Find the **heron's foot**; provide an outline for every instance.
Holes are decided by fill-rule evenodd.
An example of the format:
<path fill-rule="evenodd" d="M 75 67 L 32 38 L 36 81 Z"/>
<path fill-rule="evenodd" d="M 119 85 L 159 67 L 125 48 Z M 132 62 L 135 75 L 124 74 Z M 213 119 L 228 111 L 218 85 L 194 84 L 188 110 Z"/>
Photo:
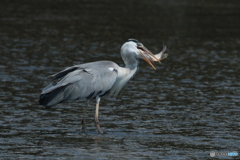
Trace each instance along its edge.
<path fill-rule="evenodd" d="M 86 126 L 85 123 L 86 125 L 85 119 L 84 117 L 82 120 L 82 132 L 85 133 L 86 131 Z"/>
<path fill-rule="evenodd" d="M 99 133 L 103 134 L 103 132 L 99 124 L 99 120 L 97 119 L 95 119 L 95 124 L 97 128 Z"/>

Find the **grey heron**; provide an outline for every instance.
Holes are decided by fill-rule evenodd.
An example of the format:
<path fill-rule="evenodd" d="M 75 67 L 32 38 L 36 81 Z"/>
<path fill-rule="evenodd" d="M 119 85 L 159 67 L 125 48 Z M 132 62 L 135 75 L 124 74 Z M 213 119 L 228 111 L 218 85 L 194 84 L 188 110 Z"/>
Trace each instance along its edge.
<path fill-rule="evenodd" d="M 58 104 L 66 101 L 77 100 L 86 100 L 88 105 L 89 100 L 94 99 L 96 100 L 95 117 L 95 124 L 97 128 L 99 133 L 104 133 L 100 127 L 98 117 L 100 98 L 107 94 L 110 96 L 117 96 L 120 91 L 123 87 L 133 76 L 136 72 L 138 68 L 139 58 L 145 60 L 150 66 L 156 70 L 152 63 L 156 61 L 161 62 L 159 61 L 167 57 L 166 50 L 166 46 L 163 46 L 163 49 L 160 53 L 153 55 L 142 43 L 135 39 L 130 39 L 122 45 L 121 50 L 121 55 L 123 60 L 125 64 L 125 67 L 120 67 L 115 63 L 111 61 L 100 61 L 87 63 L 73 66 L 65 69 L 51 76 L 54 81 L 44 88 L 43 89 L 39 99 L 39 104 L 49 108 Z M 82 127 L 85 131 L 85 119 L 86 107 L 82 121 Z"/>

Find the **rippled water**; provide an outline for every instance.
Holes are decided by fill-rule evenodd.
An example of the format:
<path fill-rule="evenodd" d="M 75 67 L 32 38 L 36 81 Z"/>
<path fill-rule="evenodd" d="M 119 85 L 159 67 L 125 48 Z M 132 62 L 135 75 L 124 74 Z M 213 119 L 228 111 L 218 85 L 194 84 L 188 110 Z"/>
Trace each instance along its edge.
<path fill-rule="evenodd" d="M 208 159 L 210 151 L 221 152 L 240 151 L 240 140 L 239 135 L 240 129 L 240 85 L 239 81 L 240 67 L 239 53 L 240 47 L 240 25 L 239 21 L 240 7 L 232 1 L 226 2 L 222 0 L 193 2 L 187 0 L 179 2 L 175 0 L 167 1 L 108 1 L 104 0 L 98 1 L 37 1 L 5 2 L 0 7 L 1 11 L 0 18 L 0 74 L 1 78 L 0 89 L 0 125 L 0 155 L 2 159 Z M 169 57 L 160 64 L 155 64 L 158 70 L 154 71 L 147 63 L 141 62 L 139 71 L 116 99 L 102 98 L 100 106 L 100 121 L 104 134 L 98 134 L 94 123 L 94 100 L 87 112 L 87 133 L 81 133 L 81 121 L 84 103 L 80 102 L 64 103 L 47 110 L 37 104 L 38 98 L 42 88 L 51 81 L 47 76 L 59 71 L 71 65 L 105 59 L 114 61 L 121 65 L 123 64 L 119 52 L 120 46 L 129 38 L 135 38 L 139 40 L 155 53 L 161 50 L 163 42 L 168 46 Z M 223 156 L 218 158 L 230 159 L 230 157 Z"/>

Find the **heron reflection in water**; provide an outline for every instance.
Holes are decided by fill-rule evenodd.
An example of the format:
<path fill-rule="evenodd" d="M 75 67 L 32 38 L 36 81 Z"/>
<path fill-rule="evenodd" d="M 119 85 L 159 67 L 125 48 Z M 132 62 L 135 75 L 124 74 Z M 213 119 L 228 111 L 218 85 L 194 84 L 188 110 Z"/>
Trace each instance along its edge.
<path fill-rule="evenodd" d="M 100 98 L 107 94 L 110 96 L 117 96 L 120 91 L 127 82 L 131 79 L 138 69 L 139 59 L 145 60 L 152 68 L 157 69 L 153 66 L 152 62 L 161 60 L 167 57 L 166 50 L 166 46 L 164 46 L 162 51 L 155 55 L 150 52 L 142 43 L 135 39 L 130 39 L 122 45 L 121 50 L 121 55 L 123 60 L 125 64 L 125 67 L 120 67 L 115 63 L 111 61 L 100 61 L 87 63 L 73 66 L 59 72 L 51 76 L 53 78 L 53 82 L 43 89 L 39 99 L 39 104 L 45 106 L 49 108 L 58 104 L 66 101 L 79 100 L 86 100 L 87 104 L 87 108 L 91 99 L 96 99 L 95 123 L 99 133 L 104 133 L 100 127 L 98 117 Z M 82 121 L 82 128 L 85 132 L 85 122 L 86 106 L 85 108 L 84 115 Z"/>

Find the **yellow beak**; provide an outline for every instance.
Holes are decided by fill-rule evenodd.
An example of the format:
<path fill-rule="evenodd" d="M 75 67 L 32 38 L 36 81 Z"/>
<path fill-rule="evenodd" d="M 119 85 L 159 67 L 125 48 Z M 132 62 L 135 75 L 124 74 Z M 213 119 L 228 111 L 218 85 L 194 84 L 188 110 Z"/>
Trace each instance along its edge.
<path fill-rule="evenodd" d="M 156 69 L 152 63 L 151 61 L 156 61 L 160 62 L 160 60 L 155 57 L 146 47 L 142 46 L 138 46 L 137 48 L 138 48 L 144 60 L 155 70 L 156 70 Z"/>

